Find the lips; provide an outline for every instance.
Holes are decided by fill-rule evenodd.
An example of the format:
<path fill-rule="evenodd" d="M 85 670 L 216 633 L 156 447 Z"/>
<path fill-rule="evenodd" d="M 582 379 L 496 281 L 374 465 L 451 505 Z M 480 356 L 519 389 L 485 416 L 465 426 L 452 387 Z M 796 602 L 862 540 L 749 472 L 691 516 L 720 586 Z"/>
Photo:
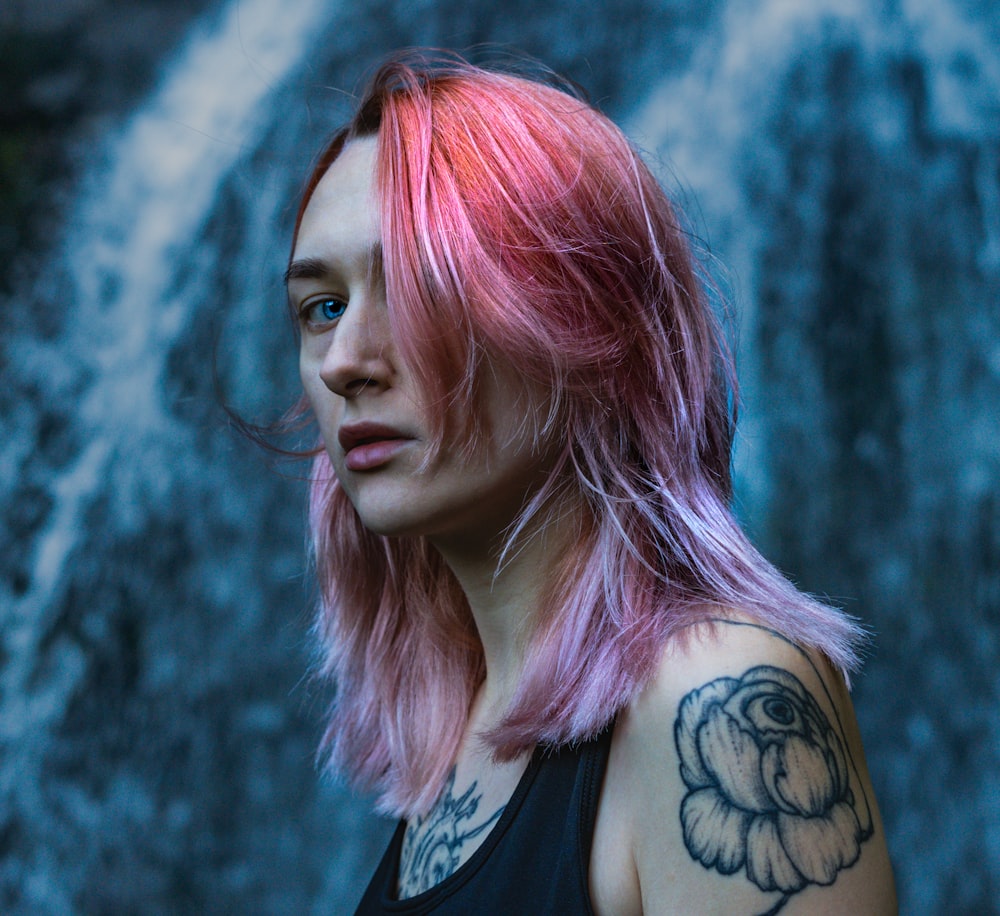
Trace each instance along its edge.
<path fill-rule="evenodd" d="M 388 425 L 368 422 L 343 425 L 338 432 L 338 441 L 345 454 L 345 464 L 348 470 L 357 471 L 373 469 L 384 465 L 403 447 L 413 438 Z"/>

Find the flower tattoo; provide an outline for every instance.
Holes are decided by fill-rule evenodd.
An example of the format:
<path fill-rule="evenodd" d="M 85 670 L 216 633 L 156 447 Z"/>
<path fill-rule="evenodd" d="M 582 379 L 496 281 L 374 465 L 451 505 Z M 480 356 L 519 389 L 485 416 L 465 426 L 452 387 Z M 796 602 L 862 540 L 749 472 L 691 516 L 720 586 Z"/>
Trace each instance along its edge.
<path fill-rule="evenodd" d="M 775 914 L 793 894 L 809 884 L 828 885 L 859 858 L 861 843 L 873 834 L 870 807 L 843 741 L 813 697 L 796 677 L 776 667 L 760 666 L 749 670 L 740 678 L 720 678 L 684 696 L 674 729 L 681 776 L 688 790 L 680 807 L 684 840 L 689 853 L 705 867 L 729 876 L 744 868 L 747 878 L 765 892 L 780 891 L 784 896 L 770 912 Z"/>

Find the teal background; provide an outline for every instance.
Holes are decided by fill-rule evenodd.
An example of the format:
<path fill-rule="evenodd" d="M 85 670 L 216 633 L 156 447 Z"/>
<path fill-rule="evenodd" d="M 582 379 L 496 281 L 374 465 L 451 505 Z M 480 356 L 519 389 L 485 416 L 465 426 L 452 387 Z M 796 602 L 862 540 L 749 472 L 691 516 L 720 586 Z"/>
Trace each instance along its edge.
<path fill-rule="evenodd" d="M 975 0 L 582 2 L 421 2 L 11 0 L 0 14 L 0 911 L 7 913 L 350 913 L 388 834 L 369 804 L 315 769 L 313 754 L 329 695 L 309 681 L 311 584 L 304 555 L 304 465 L 274 460 L 233 433 L 215 389 L 247 416 L 273 420 L 297 394 L 294 336 L 284 318 L 281 279 L 297 187 L 322 139 L 350 110 L 349 94 L 384 53 L 404 45 L 517 47 L 579 82 L 638 142 L 686 210 L 738 312 L 738 354 L 746 401 L 738 446 L 739 511 L 762 548 L 802 587 L 842 604 L 876 634 L 854 694 L 906 913 L 992 913 L 1000 896 L 1000 725 L 1000 155 L 1000 7 Z"/>

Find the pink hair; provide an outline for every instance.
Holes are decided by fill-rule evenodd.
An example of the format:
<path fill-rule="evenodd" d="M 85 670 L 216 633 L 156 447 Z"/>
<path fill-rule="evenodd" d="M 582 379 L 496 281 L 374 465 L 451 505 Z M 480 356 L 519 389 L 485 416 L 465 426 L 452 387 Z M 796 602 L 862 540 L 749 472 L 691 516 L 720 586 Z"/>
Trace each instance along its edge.
<path fill-rule="evenodd" d="M 682 639 L 688 625 L 737 612 L 823 653 L 845 673 L 856 667 L 860 630 L 851 619 L 797 591 L 747 540 L 729 508 L 735 389 L 731 357 L 695 269 L 685 233 L 662 189 L 617 126 L 570 93 L 518 76 L 483 70 L 454 59 L 434 64 L 413 57 L 396 59 L 379 69 L 353 121 L 326 147 L 307 186 L 301 208 L 332 161 L 352 137 L 377 135 L 376 177 L 381 209 L 383 256 L 391 323 L 403 360 L 439 405 L 437 443 L 471 448 L 489 433 L 480 420 L 479 385 L 485 360 L 502 361 L 552 392 L 551 409 L 535 428 L 564 431 L 558 469 L 526 508 L 518 526 L 570 494 L 585 507 L 578 539 L 556 567 L 547 600 L 534 621 L 519 688 L 502 724 L 486 736 L 498 759 L 510 759 L 539 743 L 559 745 L 583 739 L 603 727 L 647 683 L 667 643 Z M 474 692 L 485 675 L 482 649 L 465 597 L 440 555 L 421 539 L 388 539 L 365 530 L 322 453 L 314 463 L 310 518 L 321 597 L 318 629 L 325 649 L 324 668 L 339 690 L 324 744 L 333 762 L 380 791 L 382 809 L 407 816 L 426 810 L 436 797 L 457 752 Z"/>

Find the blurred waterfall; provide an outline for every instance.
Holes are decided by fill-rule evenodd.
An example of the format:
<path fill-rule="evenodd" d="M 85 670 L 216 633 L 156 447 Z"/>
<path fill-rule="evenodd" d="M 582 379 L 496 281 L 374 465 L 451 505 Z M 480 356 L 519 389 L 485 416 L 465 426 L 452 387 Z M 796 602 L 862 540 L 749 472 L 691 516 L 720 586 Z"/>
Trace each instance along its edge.
<path fill-rule="evenodd" d="M 707 243 L 740 314 L 740 366 L 746 402 L 738 449 L 739 508 L 766 551 L 806 589 L 831 595 L 878 633 L 874 653 L 856 687 L 858 711 L 898 873 L 903 913 L 1000 913 L 1000 726 L 1000 120 L 1000 6 L 979 0 L 614 0 L 374 2 L 227 0 L 205 11 L 162 65 L 159 85 L 106 135 L 87 135 L 84 177 L 59 200 L 64 230 L 25 262 L 42 265 L 0 307 L 0 714 L 0 911 L 21 914 L 131 912 L 350 913 L 386 834 L 366 803 L 315 773 L 313 755 L 325 701 L 308 689 L 310 597 L 303 546 L 303 467 L 274 465 L 228 431 L 212 380 L 249 416 L 274 416 L 297 396 L 294 343 L 285 325 L 281 277 L 296 192 L 313 153 L 350 108 L 349 93 L 382 55 L 405 44 L 464 48 L 485 41 L 522 49 L 578 81 L 645 149 Z M 83 30 L 130 15 L 109 0 L 77 0 L 61 14 Z"/>
<path fill-rule="evenodd" d="M 218 277 L 232 271 L 225 232 L 211 240 L 213 215 L 272 125 L 283 90 L 338 7 L 323 0 L 276 4 L 274 0 L 232 0 L 197 22 L 149 99 L 96 151 L 37 287 L 27 296 L 32 315 L 4 348 L 5 371 L 17 396 L 4 403 L 0 469 L 6 524 L 0 599 L 3 616 L 3 666 L 0 672 L 0 908 L 5 912 L 156 911 L 199 900 L 222 876 L 266 904 L 274 873 L 288 864 L 275 829 L 269 866 L 246 864 L 251 834 L 202 856 L 206 838 L 237 829 L 254 791 L 282 804 L 266 787 L 268 766 L 243 755 L 265 753 L 260 741 L 286 732 L 273 754 L 298 761 L 309 778 L 315 735 L 300 713 L 252 696 L 253 682 L 294 654 L 298 667 L 277 695 L 287 694 L 306 669 L 307 659 L 286 627 L 308 603 L 300 588 L 255 594 L 262 568 L 296 583 L 302 564 L 298 514 L 289 517 L 296 533 L 275 549 L 256 534 L 277 501 L 299 502 L 273 491 L 247 503 L 234 477 L 249 470 L 246 455 L 224 468 L 217 452 L 231 446 L 211 396 L 212 336 L 239 303 L 213 299 Z M 242 190 L 253 209 L 247 239 L 263 224 L 269 255 L 295 178 L 260 182 Z M 297 900 L 321 899 L 327 875 L 306 867 Z M 247 732 L 232 752 L 249 766 L 227 786 L 227 733 Z M 264 284 L 250 263 L 245 300 L 257 314 Z M 261 348 L 241 354 L 262 379 L 272 371 Z M 229 677 L 238 657 L 254 657 L 258 668 L 246 679 Z M 191 360 L 198 390 L 184 392 L 183 360 Z"/>
<path fill-rule="evenodd" d="M 67 216 L 61 259 L 66 274 L 37 293 L 58 330 L 53 341 L 24 353 L 24 367 L 46 379 L 72 372 L 72 419 L 83 445 L 52 482 L 53 507 L 34 539 L 32 559 L 6 605 L 15 608 L 4 629 L 12 651 L 2 673 L 5 696 L 24 702 L 40 644 L 68 581 L 66 568 L 86 530 L 86 514 L 100 491 L 112 496 L 114 517 L 127 528 L 145 500 L 163 497 L 162 460 L 150 460 L 152 454 L 181 448 L 190 432 L 164 408 L 162 394 L 165 361 L 177 339 L 195 320 L 201 290 L 183 287 L 183 274 L 190 269 L 190 245 L 217 202 L 221 184 L 245 146 L 254 144 L 267 125 L 269 96 L 299 61 L 330 4 L 306 0 L 294 4 L 275 22 L 269 0 L 230 2 L 221 16 L 197 29 L 165 75 L 162 86 L 108 145 L 103 162 L 88 175 L 87 185 Z M 24 746 L 22 729 L 38 728 L 38 717 L 5 716 L 17 745 Z M 9 438 L 7 448 L 29 449 L 32 438 Z M 22 463 L 28 455 L 7 453 L 4 467 Z M 46 704 L 49 715 L 60 712 L 59 702 Z M 68 681 L 53 689 L 72 690 Z"/>
<path fill-rule="evenodd" d="M 1000 16 L 985 4 L 920 1 L 881 4 L 828 0 L 807 5 L 770 0 L 762 3 L 732 2 L 684 71 L 664 78 L 631 116 L 631 132 L 686 180 L 733 280 L 743 312 L 740 373 L 747 404 L 739 437 L 737 469 L 742 504 L 766 552 L 808 589 L 829 595 L 868 622 L 876 632 L 875 653 L 856 689 L 858 708 L 894 855 L 904 912 L 998 912 L 1000 728 L 996 725 L 1000 584 L 1000 267 L 996 252 L 1000 221 Z"/>

